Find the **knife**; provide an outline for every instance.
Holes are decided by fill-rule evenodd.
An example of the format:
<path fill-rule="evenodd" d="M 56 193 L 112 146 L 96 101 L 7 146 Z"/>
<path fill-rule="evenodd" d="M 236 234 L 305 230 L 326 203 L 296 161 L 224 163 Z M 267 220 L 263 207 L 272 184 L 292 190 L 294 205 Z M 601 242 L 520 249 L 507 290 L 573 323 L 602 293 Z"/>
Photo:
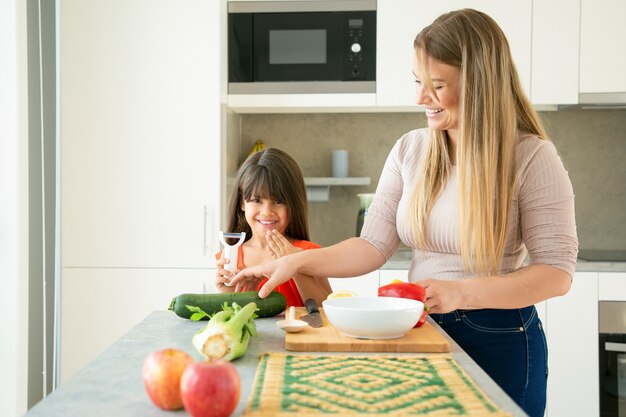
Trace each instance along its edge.
<path fill-rule="evenodd" d="M 305 302 L 305 306 L 309 314 L 300 317 L 300 319 L 305 321 L 312 327 L 317 328 L 322 326 L 322 321 L 317 304 L 314 299 L 309 298 Z"/>

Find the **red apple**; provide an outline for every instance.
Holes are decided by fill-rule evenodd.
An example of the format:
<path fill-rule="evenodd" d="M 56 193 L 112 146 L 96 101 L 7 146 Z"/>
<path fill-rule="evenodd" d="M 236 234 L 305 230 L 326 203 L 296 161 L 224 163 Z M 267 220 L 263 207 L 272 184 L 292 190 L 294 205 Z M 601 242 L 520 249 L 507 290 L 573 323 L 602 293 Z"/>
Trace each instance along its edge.
<path fill-rule="evenodd" d="M 147 356 L 144 362 L 142 370 L 142 376 L 145 388 L 150 398 L 155 405 L 162 409 L 169 410 L 175 410 L 183 407 L 180 390 L 180 383 L 183 372 L 188 365 L 194 362 L 194 359 L 187 353 L 181 350 L 171 348 L 153 352 Z"/>
<path fill-rule="evenodd" d="M 215 360 L 210 362 L 200 362 L 189 365 L 184 372 L 181 381 L 181 394 L 183 403 L 186 410 L 192 417 L 226 417 L 230 416 L 238 404 L 241 388 L 239 375 L 234 365 L 229 362 L 221 360 Z"/>

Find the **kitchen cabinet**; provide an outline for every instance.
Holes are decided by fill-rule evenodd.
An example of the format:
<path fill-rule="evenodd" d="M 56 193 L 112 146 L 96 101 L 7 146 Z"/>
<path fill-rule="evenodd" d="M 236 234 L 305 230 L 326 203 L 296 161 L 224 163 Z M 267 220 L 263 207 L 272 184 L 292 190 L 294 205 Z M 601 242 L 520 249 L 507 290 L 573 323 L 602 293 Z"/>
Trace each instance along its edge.
<path fill-rule="evenodd" d="M 61 152 L 62 262 L 64 267 L 161 267 L 165 268 L 206 267 L 211 258 L 205 247 L 216 250 L 221 179 L 220 75 L 215 63 L 219 58 L 219 2 L 189 1 L 182 7 L 177 1 L 167 0 L 129 2 L 101 0 L 87 2 L 63 0 L 61 4 L 60 49 L 60 78 Z"/>
<path fill-rule="evenodd" d="M 547 326 L 546 332 L 549 356 L 548 361 L 549 372 L 547 398 L 547 417 L 576 416 L 598 417 L 599 413 L 598 338 L 598 272 L 576 272 L 571 289 L 565 296 L 546 300 Z"/>
<path fill-rule="evenodd" d="M 613 93 L 626 93 L 626 56 L 623 52 L 623 44 L 626 37 L 626 27 L 623 22 L 626 15 L 626 3 L 622 0 L 581 0 L 580 41 L 580 94 Z M 585 97 L 581 96 L 581 103 Z M 561 74 L 557 74 L 560 80 Z"/>
<path fill-rule="evenodd" d="M 418 32 L 433 21 L 438 16 L 445 12 L 462 8 L 474 8 L 486 12 L 498 22 L 507 36 L 522 83 L 527 92 L 530 93 L 531 77 L 531 53 L 532 1 L 503 2 L 496 0 L 475 0 L 469 1 L 447 0 L 432 2 L 417 2 L 410 0 L 377 0 L 377 61 L 376 106 L 415 106 L 414 78 L 412 74 L 412 65 L 413 41 Z"/>
<path fill-rule="evenodd" d="M 63 275 L 61 321 L 60 361 L 61 383 L 65 382 L 119 338 L 147 316 L 151 312 L 157 310 L 167 310 L 173 298 L 182 293 L 210 293 L 216 291 L 213 284 L 216 269 L 177 269 L 79 268 L 64 268 Z"/>
<path fill-rule="evenodd" d="M 598 295 L 599 301 L 626 301 L 626 272 L 601 272 L 599 274 Z"/>
<path fill-rule="evenodd" d="M 550 1 L 534 1 L 532 7 L 532 46 L 531 89 L 530 100 L 535 105 L 577 104 L 578 98 L 580 15 L 580 0 L 554 0 Z"/>
<path fill-rule="evenodd" d="M 389 284 L 395 280 L 400 280 L 408 283 L 408 270 L 396 269 L 381 269 L 379 277 L 379 286 L 383 286 Z"/>
<path fill-rule="evenodd" d="M 329 282 L 333 291 L 344 290 L 352 291 L 361 296 L 377 296 L 377 292 L 379 280 L 379 271 L 377 270 L 357 277 L 345 278 L 335 278 L 329 277 Z"/>
<path fill-rule="evenodd" d="M 62 380 L 66 378 L 152 310 L 167 308 L 170 298 L 185 288 L 200 292 L 200 282 L 212 282 L 213 253 L 219 249 L 217 239 L 220 222 L 222 139 L 220 110 L 224 97 L 220 67 L 214 63 L 222 61 L 221 32 L 225 18 L 225 1 L 190 0 L 183 4 L 173 0 L 96 0 L 92 1 L 64 0 L 59 3 L 59 76 L 61 228 L 61 336 Z"/>

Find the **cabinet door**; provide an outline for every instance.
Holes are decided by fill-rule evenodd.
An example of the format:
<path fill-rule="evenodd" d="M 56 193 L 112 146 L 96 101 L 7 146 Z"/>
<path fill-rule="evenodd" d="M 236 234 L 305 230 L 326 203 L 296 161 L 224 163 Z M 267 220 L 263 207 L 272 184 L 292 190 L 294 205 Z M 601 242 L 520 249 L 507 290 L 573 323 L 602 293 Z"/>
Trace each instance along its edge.
<path fill-rule="evenodd" d="M 379 280 L 379 271 L 377 270 L 357 277 L 345 278 L 329 278 L 329 282 L 333 291 L 344 290 L 352 291 L 361 296 L 377 296 L 377 292 Z"/>
<path fill-rule="evenodd" d="M 547 401 L 547 415 L 551 417 L 580 416 L 597 417 L 599 413 L 598 338 L 598 274 L 594 272 L 580 272 L 575 274 L 571 290 L 564 296 L 547 300 L 547 320 L 549 324 L 547 331 L 549 370 Z"/>
<path fill-rule="evenodd" d="M 379 285 L 382 286 L 389 284 L 394 280 L 400 280 L 408 283 L 408 270 L 390 269 L 381 269 L 379 279 Z"/>
<path fill-rule="evenodd" d="M 603 272 L 599 274 L 599 301 L 626 301 L 626 272 Z"/>
<path fill-rule="evenodd" d="M 68 0 L 60 3 L 60 90 L 62 247 L 63 267 L 207 267 L 212 261 L 210 253 L 205 256 L 205 238 L 215 243 L 219 225 L 220 177 L 220 65 L 220 1 L 189 0 L 183 4 L 174 0 L 96 0 L 92 1 Z M 208 252 L 218 249 L 214 243 Z"/>
<path fill-rule="evenodd" d="M 537 105 L 578 104 L 579 35 L 580 31 L 580 0 L 553 0 L 551 1 L 534 1 L 532 13 L 532 50 L 531 99 L 532 103 Z"/>
<path fill-rule="evenodd" d="M 433 21 L 437 17 L 445 12 L 468 7 L 483 11 L 496 20 L 504 31 L 511 47 L 513 57 L 526 91 L 530 93 L 531 35 L 531 23 L 532 1 L 528 0 L 512 2 L 504 2 L 496 0 L 444 0 L 433 2 L 420 2 L 412 0 L 378 0 L 377 5 L 377 106 L 415 106 L 415 96 L 414 79 L 412 72 L 413 41 L 418 32 Z"/>
<path fill-rule="evenodd" d="M 597 93 L 626 92 L 626 56 L 624 52 L 624 41 L 626 37 L 626 28 L 624 21 L 626 14 L 626 3 L 622 0 L 581 0 L 580 59 L 580 93 Z"/>
<path fill-rule="evenodd" d="M 154 310 L 167 310 L 173 298 L 182 293 L 216 292 L 213 285 L 215 269 L 126 269 L 104 268 L 64 268 L 61 297 L 60 372 L 62 384 Z M 188 345 L 179 347 L 186 350 L 191 348 L 191 340 Z"/>

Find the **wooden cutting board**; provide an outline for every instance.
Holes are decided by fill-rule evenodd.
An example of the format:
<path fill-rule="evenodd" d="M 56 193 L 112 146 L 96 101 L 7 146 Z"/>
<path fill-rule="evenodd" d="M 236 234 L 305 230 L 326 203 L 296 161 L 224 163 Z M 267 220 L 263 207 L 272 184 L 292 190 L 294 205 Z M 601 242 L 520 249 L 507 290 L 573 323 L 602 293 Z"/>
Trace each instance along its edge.
<path fill-rule="evenodd" d="M 317 328 L 308 327 L 300 333 L 285 333 L 285 349 L 291 351 L 340 352 L 421 352 L 426 353 L 450 351 L 450 343 L 444 336 L 427 321 L 422 327 L 412 329 L 401 338 L 380 340 L 358 339 L 342 335 L 337 329 L 328 322 L 321 307 L 320 311 L 324 326 Z M 307 313 L 305 307 L 297 307 L 295 316 L 299 318 Z"/>

